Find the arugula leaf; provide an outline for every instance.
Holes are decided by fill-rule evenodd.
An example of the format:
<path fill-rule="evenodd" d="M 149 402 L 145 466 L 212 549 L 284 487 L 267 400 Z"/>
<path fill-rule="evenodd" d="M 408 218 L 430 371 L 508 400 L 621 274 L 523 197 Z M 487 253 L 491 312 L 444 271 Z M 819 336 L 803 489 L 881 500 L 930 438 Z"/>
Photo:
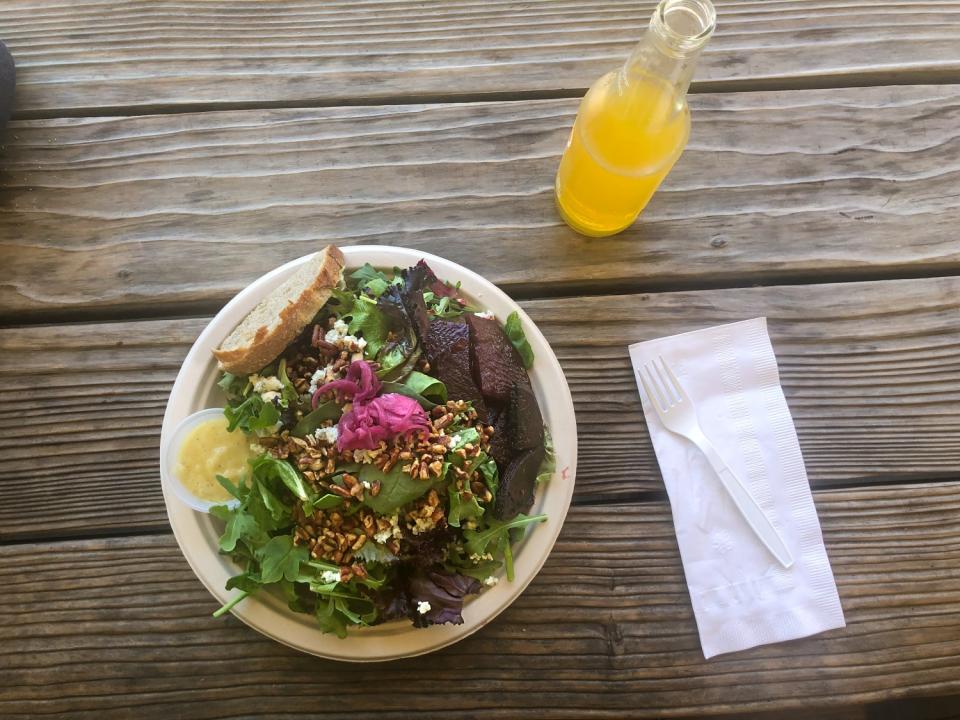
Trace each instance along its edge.
<path fill-rule="evenodd" d="M 255 433 L 260 430 L 267 430 L 272 428 L 276 425 L 280 418 L 279 410 L 272 403 L 264 402 L 258 394 L 252 394 L 241 402 L 235 405 L 231 404 L 224 408 L 224 414 L 228 421 L 228 431 L 232 432 L 238 428 L 245 433 Z"/>
<path fill-rule="evenodd" d="M 283 535 L 271 539 L 257 551 L 256 556 L 261 564 L 261 584 L 268 584 L 276 582 L 283 578 L 292 581 L 299 577 L 300 565 L 308 560 L 310 554 L 305 546 L 294 546 L 291 536 Z"/>
<path fill-rule="evenodd" d="M 552 478 L 556 470 L 556 460 L 553 442 L 549 429 L 544 427 L 544 442 L 545 454 L 537 473 L 536 480 L 537 484 L 545 483 Z"/>
<path fill-rule="evenodd" d="M 225 372 L 217 384 L 229 398 L 236 398 L 245 396 L 250 386 L 247 376 L 239 376 L 229 372 Z"/>
<path fill-rule="evenodd" d="M 508 317 L 504 326 L 504 329 L 511 342 L 517 350 L 520 356 L 525 368 L 529 370 L 534 365 L 534 354 L 532 348 L 526 338 L 521 323 L 518 312 L 514 311 Z"/>
<path fill-rule="evenodd" d="M 291 435 L 302 438 L 315 432 L 326 420 L 338 421 L 342 414 L 342 408 L 334 401 L 329 401 L 320 405 L 302 418 L 297 423 L 291 431 Z"/>
<path fill-rule="evenodd" d="M 386 283 L 388 279 L 384 273 L 376 269 L 367 262 L 364 265 L 352 273 L 348 277 L 348 286 L 360 289 L 370 282 L 376 280 L 380 280 Z"/>
<path fill-rule="evenodd" d="M 263 478 L 278 479 L 301 500 L 310 500 L 311 493 L 298 471 L 289 463 L 265 453 L 251 462 L 254 473 Z M 264 487 L 262 482 L 260 488 Z"/>
<path fill-rule="evenodd" d="M 505 538 L 509 544 L 509 531 L 514 528 L 524 527 L 531 524 L 547 520 L 547 515 L 527 516 L 520 514 L 508 521 L 501 521 L 491 518 L 485 523 L 486 527 L 478 530 L 464 530 L 463 534 L 466 541 L 466 548 L 469 554 L 483 555 L 489 552 L 491 544 L 495 547 Z"/>
<path fill-rule="evenodd" d="M 373 297 L 379 297 L 391 286 L 385 279 L 379 278 L 372 278 L 362 289 Z"/>
<path fill-rule="evenodd" d="M 288 377 L 286 370 L 286 359 L 282 358 L 279 363 L 277 375 L 283 386 L 281 393 L 281 399 L 284 407 L 294 407 L 299 403 L 300 397 L 293 384 Z"/>
<path fill-rule="evenodd" d="M 332 309 L 335 309 L 337 315 L 341 317 L 349 315 L 352 310 L 356 300 L 356 296 L 350 292 L 338 289 L 333 289 L 331 293 L 334 303 L 331 304 Z"/>
<path fill-rule="evenodd" d="M 389 319 L 377 306 L 375 301 L 365 297 L 361 296 L 356 298 L 352 308 L 349 313 L 351 318 L 348 327 L 351 334 L 361 333 L 367 344 L 365 351 L 372 357 L 376 356 L 385 343 L 390 327 Z"/>
<path fill-rule="evenodd" d="M 233 551 L 240 540 L 258 543 L 265 540 L 267 536 L 261 529 L 253 517 L 240 509 L 232 510 L 226 506 L 215 506 L 210 508 L 209 513 L 226 522 L 225 529 L 219 540 L 219 547 L 221 551 L 229 553 Z"/>
<path fill-rule="evenodd" d="M 448 490 L 449 502 L 449 507 L 447 520 L 448 524 L 454 527 L 460 527 L 461 521 L 480 518 L 484 514 L 484 510 L 480 505 L 476 497 L 471 493 L 465 491 L 461 491 L 457 488 L 455 483 L 452 482 Z M 469 499 L 465 499 L 463 495 L 469 495 Z"/>
<path fill-rule="evenodd" d="M 374 483 L 380 481 L 381 489 L 377 496 L 373 496 L 368 492 L 364 494 L 364 504 L 380 514 L 390 514 L 402 506 L 424 495 L 432 486 L 431 482 L 414 479 L 407 473 L 402 470 L 402 463 L 398 463 L 389 473 L 384 473 L 373 465 L 364 464 L 359 471 L 359 479 L 363 482 Z"/>
<path fill-rule="evenodd" d="M 247 490 L 242 480 L 240 486 L 234 485 L 229 478 L 218 474 L 215 478 L 221 486 L 229 492 L 234 498 L 241 499 L 246 495 Z"/>
<path fill-rule="evenodd" d="M 336 603 L 336 598 L 330 597 L 326 599 L 318 601 L 316 606 L 315 617 L 320 627 L 323 632 L 335 634 L 342 639 L 347 637 L 347 623 L 344 617 L 338 610 Z"/>
<path fill-rule="evenodd" d="M 468 310 L 467 306 L 461 303 L 454 298 L 449 296 L 439 296 L 431 291 L 424 291 L 424 300 L 428 310 L 431 314 L 439 318 L 446 319 L 453 319 L 461 316 Z"/>

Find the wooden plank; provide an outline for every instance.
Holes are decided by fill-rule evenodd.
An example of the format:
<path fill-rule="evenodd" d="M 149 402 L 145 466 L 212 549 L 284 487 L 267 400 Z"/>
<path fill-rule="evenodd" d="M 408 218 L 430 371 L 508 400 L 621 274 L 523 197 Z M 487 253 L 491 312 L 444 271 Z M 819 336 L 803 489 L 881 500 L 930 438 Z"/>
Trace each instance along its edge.
<path fill-rule="evenodd" d="M 956 476 L 960 461 L 960 278 L 941 279 L 532 301 L 523 304 L 548 338 L 561 361 L 574 396 L 580 437 L 576 502 L 636 497 L 637 493 L 662 490 L 661 478 L 645 427 L 626 349 L 628 343 L 766 314 L 785 389 L 813 485 L 821 487 L 843 483 L 889 482 L 907 477 Z M 0 539 L 167 527 L 157 473 L 159 430 L 168 393 L 181 361 L 207 319 L 195 319 L 18 328 L 0 331 L 0 485 Z"/>
<path fill-rule="evenodd" d="M 195 0 L 187 4 L 158 0 L 75 0 L 53 4 L 42 0 L 7 0 L 0 9 L 0 23 L 19 68 L 18 108 L 21 113 L 95 114 L 122 108 L 127 112 L 186 107 L 270 103 L 354 103 L 359 99 L 470 97 L 481 94 L 546 93 L 584 89 L 598 76 L 622 62 L 646 26 L 655 3 L 619 0 L 507 2 L 503 0 L 389 1 L 228 2 L 224 0 Z M 823 0 L 795 0 L 775 3 L 718 1 L 719 29 L 706 51 L 696 77 L 709 89 L 745 89 L 757 85 L 861 84 L 960 79 L 956 42 L 960 25 L 960 4 L 954 0 L 935 2 L 836 3 Z"/>
<path fill-rule="evenodd" d="M 960 151 L 960 86 L 713 95 L 694 98 L 694 141 L 637 226 L 622 235 L 602 240 L 581 238 L 564 226 L 554 210 L 552 185 L 558 157 L 571 123 L 576 100 L 424 107 L 417 106 L 235 112 L 114 119 L 63 120 L 14 123 L 0 181 L 0 317 L 97 317 L 180 308 L 209 312 L 266 269 L 319 248 L 324 242 L 404 245 L 446 255 L 518 294 L 670 289 L 724 285 L 960 273 L 960 248 L 953 235 L 960 218 L 959 168 L 953 160 Z"/>
<path fill-rule="evenodd" d="M 0 547 L 2 662 L 4 682 L 0 692 L 0 714 L 8 718 L 54 714 L 65 717 L 96 714 L 97 718 L 144 717 L 274 717 L 278 714 L 366 718 L 449 717 L 452 707 L 469 717 L 603 718 L 696 716 L 842 705 L 922 695 L 957 694 L 960 684 L 960 484 L 931 484 L 815 493 L 848 627 L 810 638 L 702 660 L 667 506 L 657 503 L 574 509 L 544 570 L 508 612 L 475 636 L 439 653 L 411 660 L 366 666 L 337 664 L 299 654 L 262 637 L 233 620 L 212 620 L 215 603 L 188 569 L 171 537 L 158 536 Z"/>

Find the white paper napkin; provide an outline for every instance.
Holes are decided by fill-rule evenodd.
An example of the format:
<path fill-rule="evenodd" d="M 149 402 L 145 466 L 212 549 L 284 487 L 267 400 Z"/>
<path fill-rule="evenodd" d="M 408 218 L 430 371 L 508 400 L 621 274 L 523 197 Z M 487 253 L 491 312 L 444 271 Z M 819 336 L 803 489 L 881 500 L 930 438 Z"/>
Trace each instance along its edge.
<path fill-rule="evenodd" d="M 796 561 L 788 571 L 777 563 L 743 519 L 704 456 L 691 442 L 665 429 L 640 387 L 644 413 L 669 497 L 683 565 L 705 657 L 806 636 L 846 625 L 829 562 L 792 419 L 779 383 L 778 367 L 763 318 L 750 320 L 635 344 L 629 348 L 635 374 L 642 365 L 661 356 L 672 368 L 695 405 L 700 424 L 735 474 L 741 479 L 782 536 Z"/>

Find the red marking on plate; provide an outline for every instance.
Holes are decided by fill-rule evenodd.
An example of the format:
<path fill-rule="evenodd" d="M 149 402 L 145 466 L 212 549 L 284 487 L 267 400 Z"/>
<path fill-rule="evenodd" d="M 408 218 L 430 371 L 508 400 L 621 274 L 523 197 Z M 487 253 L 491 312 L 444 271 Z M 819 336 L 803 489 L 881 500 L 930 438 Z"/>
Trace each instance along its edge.
<path fill-rule="evenodd" d="M 561 476 L 563 480 L 564 480 L 568 479 L 569 467 L 570 466 L 566 466 L 561 472 Z"/>

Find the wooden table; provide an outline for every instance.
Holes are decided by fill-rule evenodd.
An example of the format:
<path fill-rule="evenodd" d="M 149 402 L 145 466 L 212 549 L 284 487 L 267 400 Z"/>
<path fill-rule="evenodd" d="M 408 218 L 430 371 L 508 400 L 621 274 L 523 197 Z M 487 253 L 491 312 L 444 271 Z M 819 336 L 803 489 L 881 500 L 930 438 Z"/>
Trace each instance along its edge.
<path fill-rule="evenodd" d="M 691 717 L 946 718 L 960 713 L 960 82 L 960 1 L 843 3 L 808 0 L 719 2 L 719 29 L 703 58 L 690 101 L 695 122 L 691 145 L 637 226 L 615 238 L 587 241 L 562 226 L 553 209 L 552 184 L 558 157 L 584 87 L 626 55 L 653 7 L 650 2 L 562 0 L 327 0 L 6 0 L 0 7 L 0 33 L 19 63 L 17 108 L 0 161 L 0 493 L 0 717 L 139 717 L 564 718 Z M 167 394 L 188 346 L 223 302 L 263 271 L 331 242 L 400 244 L 442 254 L 486 275 L 519 299 L 552 343 L 573 389 L 581 439 L 574 505 L 549 563 L 524 595 L 489 627 L 446 651 L 407 661 L 359 667 L 318 660 L 270 642 L 234 619 L 212 620 L 216 603 L 192 574 L 169 532 L 157 476 L 158 435 Z M 849 626 L 813 638 L 702 660 L 665 496 L 624 347 L 631 342 L 766 314 Z"/>

